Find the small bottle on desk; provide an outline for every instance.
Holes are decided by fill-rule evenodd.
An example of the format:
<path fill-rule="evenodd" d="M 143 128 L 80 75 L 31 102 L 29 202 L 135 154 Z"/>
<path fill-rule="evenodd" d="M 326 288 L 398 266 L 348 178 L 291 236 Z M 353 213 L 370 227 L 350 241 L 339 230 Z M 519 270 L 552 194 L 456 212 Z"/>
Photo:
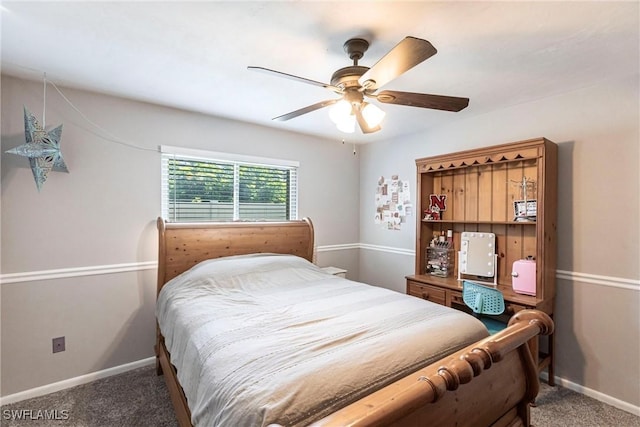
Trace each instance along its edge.
<path fill-rule="evenodd" d="M 448 231 L 447 229 L 447 237 L 448 247 L 449 249 L 453 249 L 454 248 L 453 235 L 453 230 L 449 229 Z"/>

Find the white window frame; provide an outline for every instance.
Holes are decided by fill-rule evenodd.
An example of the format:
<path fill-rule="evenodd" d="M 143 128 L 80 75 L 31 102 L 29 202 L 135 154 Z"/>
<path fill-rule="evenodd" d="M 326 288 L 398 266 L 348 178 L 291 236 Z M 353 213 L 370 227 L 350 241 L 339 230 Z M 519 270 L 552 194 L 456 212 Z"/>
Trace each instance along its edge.
<path fill-rule="evenodd" d="M 246 220 L 239 217 L 239 169 L 241 165 L 269 167 L 290 169 L 290 176 L 289 219 L 294 220 L 298 218 L 298 169 L 300 165 L 298 161 L 253 156 L 195 149 L 174 146 L 160 145 L 161 159 L 161 209 L 162 217 L 169 220 L 169 191 L 167 171 L 168 160 L 172 157 L 177 158 L 208 161 L 232 164 L 234 168 L 233 221 Z"/>

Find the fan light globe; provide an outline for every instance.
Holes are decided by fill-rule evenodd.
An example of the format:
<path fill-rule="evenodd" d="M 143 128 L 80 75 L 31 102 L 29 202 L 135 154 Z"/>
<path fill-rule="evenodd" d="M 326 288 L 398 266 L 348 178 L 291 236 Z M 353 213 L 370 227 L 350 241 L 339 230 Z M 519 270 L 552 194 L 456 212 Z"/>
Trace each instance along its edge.
<path fill-rule="evenodd" d="M 363 118 L 364 118 L 368 126 L 373 128 L 379 125 L 385 117 L 386 113 L 378 107 L 372 104 L 366 103 L 362 111 Z"/>
<path fill-rule="evenodd" d="M 338 130 L 339 130 L 345 133 L 354 133 L 355 129 L 356 119 L 354 115 L 349 114 L 349 115 L 344 117 L 337 123 L 336 123 Z"/>
<path fill-rule="evenodd" d="M 329 111 L 329 115 L 331 120 L 337 125 L 338 125 L 347 118 L 351 116 L 352 110 L 352 105 L 347 100 L 342 99 L 335 104 Z"/>

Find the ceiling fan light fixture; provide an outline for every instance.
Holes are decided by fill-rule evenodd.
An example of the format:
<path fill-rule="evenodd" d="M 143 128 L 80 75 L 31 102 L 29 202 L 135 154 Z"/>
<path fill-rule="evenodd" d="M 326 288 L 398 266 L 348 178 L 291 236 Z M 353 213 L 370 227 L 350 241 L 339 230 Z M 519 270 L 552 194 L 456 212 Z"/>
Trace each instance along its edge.
<path fill-rule="evenodd" d="M 319 102 L 274 118 L 272 120 L 285 121 L 333 105 L 329 112 L 330 119 L 344 132 L 353 132 L 356 123 L 365 135 L 381 130 L 381 125 L 386 113 L 378 107 L 364 101 L 365 97 L 375 100 L 379 103 L 457 112 L 467 107 L 470 100 L 466 98 L 389 90 L 378 92 L 380 88 L 384 87 L 390 82 L 437 53 L 436 49 L 429 41 L 414 37 L 407 36 L 381 58 L 371 68 L 357 64 L 369 46 L 369 41 L 358 38 L 348 40 L 344 45 L 345 50 L 353 61 L 353 65 L 338 69 L 333 73 L 329 84 L 261 67 L 249 66 L 250 70 L 261 71 L 331 90 L 342 97 Z"/>
<path fill-rule="evenodd" d="M 369 127 L 374 128 L 380 125 L 386 114 L 384 111 L 375 105 L 366 102 L 363 103 L 362 114 L 366 122 Z"/>

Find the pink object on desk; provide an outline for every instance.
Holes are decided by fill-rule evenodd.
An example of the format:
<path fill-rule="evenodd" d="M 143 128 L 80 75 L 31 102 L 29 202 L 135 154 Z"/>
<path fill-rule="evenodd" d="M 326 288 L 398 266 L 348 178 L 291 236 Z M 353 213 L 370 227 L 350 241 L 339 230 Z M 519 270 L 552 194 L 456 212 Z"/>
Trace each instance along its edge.
<path fill-rule="evenodd" d="M 532 259 L 517 260 L 513 263 L 512 276 L 512 285 L 514 292 L 527 295 L 536 296 L 536 261 Z"/>

